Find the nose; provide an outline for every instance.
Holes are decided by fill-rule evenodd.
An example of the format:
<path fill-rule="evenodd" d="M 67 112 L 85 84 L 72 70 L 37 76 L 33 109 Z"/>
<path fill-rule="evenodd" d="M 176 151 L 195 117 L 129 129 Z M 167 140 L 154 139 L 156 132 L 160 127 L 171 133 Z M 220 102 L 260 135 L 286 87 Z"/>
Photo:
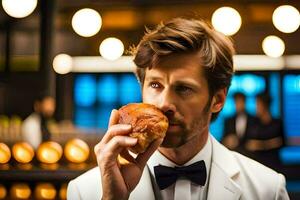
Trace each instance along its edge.
<path fill-rule="evenodd" d="M 176 112 L 175 100 L 170 93 L 171 92 L 166 91 L 165 92 L 160 95 L 162 95 L 160 99 L 161 99 L 160 104 L 159 102 L 159 107 L 168 118 L 170 118 L 174 117 L 174 116 Z"/>

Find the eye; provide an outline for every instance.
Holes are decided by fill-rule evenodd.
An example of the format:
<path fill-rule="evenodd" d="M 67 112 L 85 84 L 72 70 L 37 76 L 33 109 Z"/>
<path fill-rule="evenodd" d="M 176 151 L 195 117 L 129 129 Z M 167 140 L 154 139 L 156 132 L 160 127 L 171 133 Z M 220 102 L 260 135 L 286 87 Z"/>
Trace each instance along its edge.
<path fill-rule="evenodd" d="M 178 85 L 178 87 L 177 85 L 175 89 L 176 91 L 176 92 L 182 95 L 188 95 L 192 93 L 193 91 L 193 89 L 189 87 L 182 85 Z"/>
<path fill-rule="evenodd" d="M 160 88 L 163 86 L 159 83 L 157 82 L 156 82 L 150 82 L 150 84 L 149 84 L 151 88 L 157 88 L 155 89 Z"/>

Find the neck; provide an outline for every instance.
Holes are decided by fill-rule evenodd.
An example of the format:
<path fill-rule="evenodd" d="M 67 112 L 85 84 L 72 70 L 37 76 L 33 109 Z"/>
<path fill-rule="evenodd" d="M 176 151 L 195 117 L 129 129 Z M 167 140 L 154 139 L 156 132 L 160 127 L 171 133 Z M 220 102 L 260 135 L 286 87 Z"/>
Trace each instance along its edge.
<path fill-rule="evenodd" d="M 188 142 L 181 146 L 176 148 L 170 148 L 160 147 L 158 148 L 159 152 L 163 154 L 166 157 L 173 162 L 178 165 L 182 165 L 184 164 L 194 157 L 205 145 L 207 141 L 208 137 L 208 128 L 206 128 L 206 129 L 199 133 L 193 138 L 191 138 Z"/>

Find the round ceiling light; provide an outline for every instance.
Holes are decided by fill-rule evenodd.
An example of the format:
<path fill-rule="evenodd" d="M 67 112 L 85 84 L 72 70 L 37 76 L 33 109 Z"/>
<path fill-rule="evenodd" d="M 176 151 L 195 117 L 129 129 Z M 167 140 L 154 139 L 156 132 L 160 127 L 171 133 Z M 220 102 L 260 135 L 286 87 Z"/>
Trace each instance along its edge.
<path fill-rule="evenodd" d="M 53 68 L 56 73 L 61 74 L 66 74 L 70 72 L 72 68 L 72 57 L 66 54 L 59 54 L 54 58 L 53 63 Z"/>
<path fill-rule="evenodd" d="M 86 8 L 85 8 L 76 12 L 72 18 L 72 26 L 75 32 L 79 35 L 85 37 L 90 37 L 98 33 L 102 25 L 102 20 L 100 14 L 96 11 L 92 9 Z"/>
<path fill-rule="evenodd" d="M 5 12 L 12 17 L 17 18 L 23 18 L 29 15 L 33 12 L 37 5 L 37 0 L 2 0 L 2 5 Z"/>
<path fill-rule="evenodd" d="M 265 54 L 271 57 L 278 57 L 282 56 L 285 50 L 285 45 L 283 41 L 283 40 L 276 36 L 272 35 L 270 36 L 268 36 L 263 40 L 262 45 L 263 50 Z"/>
<path fill-rule="evenodd" d="M 103 57 L 108 60 L 115 60 L 122 56 L 124 51 L 124 46 L 121 40 L 118 39 L 113 37 L 109 37 L 111 38 L 105 38 L 107 39 L 103 40 L 101 44 L 100 43 L 99 51 L 102 57 Z"/>
<path fill-rule="evenodd" d="M 290 33 L 294 32 L 299 28 L 300 22 L 300 16 L 299 12 L 295 7 L 288 5 L 284 5 L 277 8 L 276 8 L 274 12 L 273 11 L 272 19 L 274 26 L 280 31 L 286 33 Z"/>
<path fill-rule="evenodd" d="M 214 12 L 212 16 L 212 24 L 215 29 L 220 32 L 228 36 L 234 35 L 240 29 L 242 22 L 241 16 L 240 15 L 238 11 L 230 7 L 221 7 Z"/>

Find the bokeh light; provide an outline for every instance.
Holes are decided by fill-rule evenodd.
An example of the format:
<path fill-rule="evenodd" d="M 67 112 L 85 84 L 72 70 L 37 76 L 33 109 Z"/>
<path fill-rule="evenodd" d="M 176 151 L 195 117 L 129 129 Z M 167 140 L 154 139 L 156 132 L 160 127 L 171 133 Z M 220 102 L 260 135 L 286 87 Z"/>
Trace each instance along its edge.
<path fill-rule="evenodd" d="M 283 40 L 276 36 L 272 35 L 270 36 L 268 36 L 263 40 L 262 45 L 263 50 L 265 54 L 271 57 L 278 57 L 282 56 L 285 50 L 285 45 L 283 41 Z"/>
<path fill-rule="evenodd" d="M 96 11 L 92 9 L 86 8 L 80 10 L 75 13 L 72 19 L 72 26 L 75 32 L 79 35 L 85 37 L 90 37 L 98 33 L 102 25 L 102 20 L 100 14 Z"/>
<path fill-rule="evenodd" d="M 108 60 L 115 60 L 119 58 L 123 55 L 124 50 L 124 46 L 121 40 L 118 39 L 113 37 L 111 37 L 102 41 L 101 45 L 100 43 L 99 51 L 102 57 Z"/>
<path fill-rule="evenodd" d="M 229 35 L 227 36 L 233 35 L 240 29 L 242 22 L 242 21 L 241 17 L 237 10 L 234 9 L 230 7 L 221 7 L 214 12 L 212 16 L 212 24 L 214 28 L 218 31 L 224 33 L 222 34 Z"/>
<path fill-rule="evenodd" d="M 70 72 L 72 68 L 72 66 L 73 60 L 72 62 L 72 57 L 66 54 L 60 54 L 56 56 L 55 57 L 53 61 L 53 68 L 56 73 L 61 74 L 66 74 Z"/>
<path fill-rule="evenodd" d="M 12 17 L 17 18 L 22 18 L 26 17 L 32 13 L 36 7 L 37 5 L 37 0 L 2 0 L 2 5 L 5 12 Z"/>
<path fill-rule="evenodd" d="M 294 32 L 299 28 L 300 22 L 300 16 L 299 12 L 295 7 L 288 5 L 284 5 L 277 8 L 276 8 L 274 12 L 273 11 L 272 19 L 274 26 L 280 31 L 286 33 L 290 33 Z"/>

